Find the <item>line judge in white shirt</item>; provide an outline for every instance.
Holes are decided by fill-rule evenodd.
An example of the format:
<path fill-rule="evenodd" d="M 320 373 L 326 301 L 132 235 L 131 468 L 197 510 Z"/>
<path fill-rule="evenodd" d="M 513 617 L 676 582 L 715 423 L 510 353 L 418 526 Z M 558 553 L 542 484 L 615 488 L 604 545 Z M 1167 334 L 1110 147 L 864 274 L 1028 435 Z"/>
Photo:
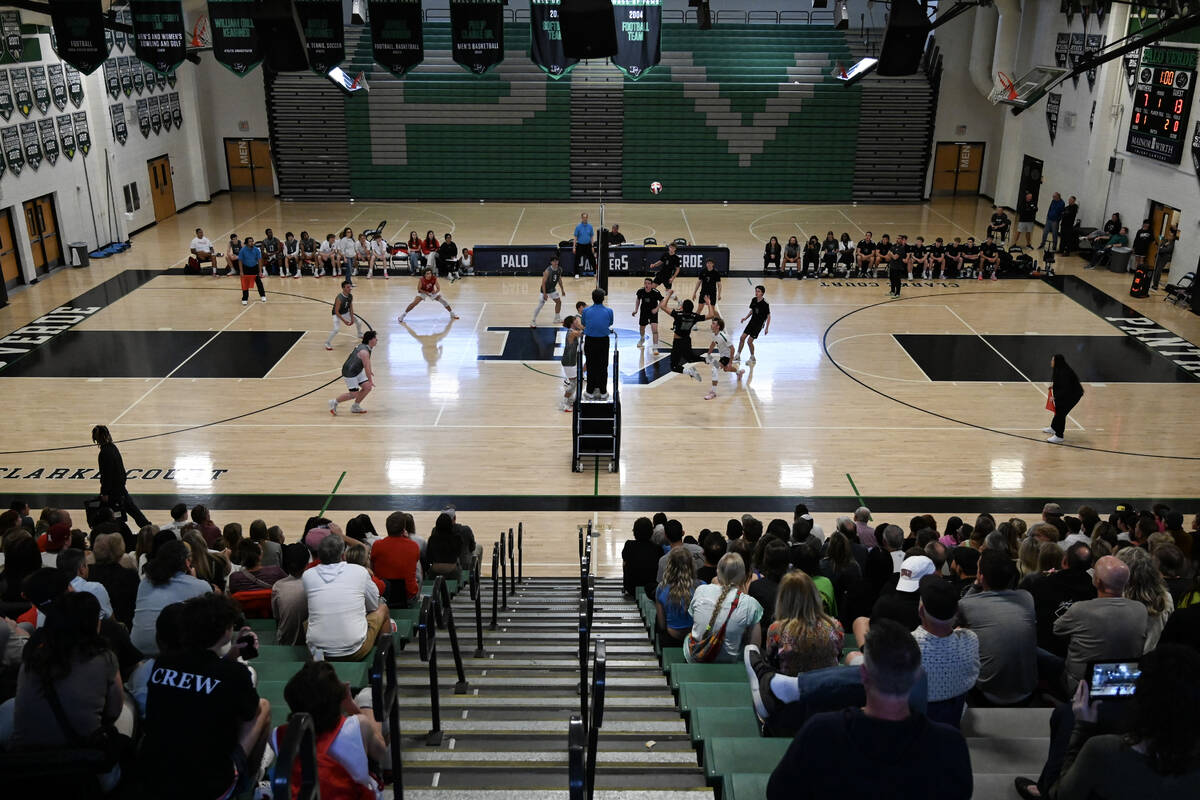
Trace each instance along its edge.
<path fill-rule="evenodd" d="M 213 276 L 217 277 L 217 267 L 216 254 L 213 246 L 211 242 L 205 235 L 201 227 L 195 230 L 195 236 L 191 241 L 189 247 L 190 252 L 200 266 L 206 262 L 212 263 L 213 271 Z"/>

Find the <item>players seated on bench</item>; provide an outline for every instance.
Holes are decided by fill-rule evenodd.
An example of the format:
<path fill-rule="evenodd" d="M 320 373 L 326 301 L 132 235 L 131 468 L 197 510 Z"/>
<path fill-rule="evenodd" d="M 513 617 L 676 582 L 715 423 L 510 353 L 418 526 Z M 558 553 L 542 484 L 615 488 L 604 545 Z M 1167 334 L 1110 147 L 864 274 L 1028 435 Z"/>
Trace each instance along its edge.
<path fill-rule="evenodd" d="M 262 264 L 265 274 L 270 274 L 281 275 L 282 253 L 282 243 L 274 235 L 272 229 L 266 228 L 263 237 L 258 243 L 262 253 Z"/>
<path fill-rule="evenodd" d="M 436 266 L 436 254 L 440 245 L 435 235 L 433 230 L 428 230 L 426 236 L 421 243 L 422 262 L 427 266 Z"/>
<path fill-rule="evenodd" d="M 242 247 L 242 242 L 236 233 L 231 232 L 225 256 L 228 275 L 236 275 L 240 274 L 238 254 Z"/>
<path fill-rule="evenodd" d="M 799 270 L 800 262 L 800 254 L 801 248 L 796 236 L 791 236 L 784 248 L 783 255 L 783 269 L 780 274 L 782 278 L 785 272 L 789 274 L 794 270 Z"/>
<path fill-rule="evenodd" d="M 406 247 L 408 255 L 409 269 L 410 273 L 413 274 L 424 266 L 424 260 L 422 254 L 422 242 L 415 230 L 410 232 L 410 236 L 407 242 Z"/>
<path fill-rule="evenodd" d="M 459 253 L 457 244 L 453 242 L 451 233 L 447 232 L 437 251 L 437 264 L 439 270 L 445 269 L 452 283 L 461 278 L 459 270 Z"/>
<path fill-rule="evenodd" d="M 995 243 L 992 236 L 988 236 L 980 248 L 980 269 L 975 279 L 983 280 L 985 276 L 989 274 L 992 280 L 997 280 L 997 274 L 1000 263 L 1000 252 Z"/>
<path fill-rule="evenodd" d="M 845 277 L 849 276 L 854 267 L 855 255 L 855 247 L 848 232 L 844 232 L 840 237 L 836 273 L 840 277 Z"/>
<path fill-rule="evenodd" d="M 372 272 L 370 267 L 371 255 L 371 248 L 365 233 L 360 233 L 355 241 L 355 262 L 356 268 L 365 268 L 367 271 L 367 276 L 372 278 Z"/>
<path fill-rule="evenodd" d="M 293 232 L 287 231 L 282 246 L 281 276 L 286 277 L 291 276 L 299 279 L 301 261 L 300 244 Z"/>
<path fill-rule="evenodd" d="M 764 249 L 763 262 L 764 273 L 770 272 L 772 265 L 776 271 L 781 271 L 782 253 L 782 248 L 776 236 L 771 236 Z"/>
<path fill-rule="evenodd" d="M 963 272 L 963 250 L 964 246 L 960 237 L 954 237 L 953 241 L 946 244 L 945 257 L 945 269 L 944 276 L 948 278 L 958 278 L 962 276 Z"/>
<path fill-rule="evenodd" d="M 994 237 L 996 241 L 1005 241 L 1011 228 L 1011 220 L 1004 211 L 999 207 L 994 205 L 992 210 L 993 212 L 986 232 L 988 237 Z"/>
<path fill-rule="evenodd" d="M 1111 251 L 1114 247 L 1129 247 L 1128 227 L 1121 227 L 1117 232 L 1103 240 L 1106 243 L 1102 246 L 1094 248 L 1090 258 L 1090 262 L 1084 269 L 1094 269 L 1102 263 L 1106 261 L 1110 255 Z"/>
<path fill-rule="evenodd" d="M 318 278 L 324 274 L 335 274 L 342 268 L 343 257 L 337 245 L 337 237 L 332 233 L 328 233 L 317 254 L 316 274 Z"/>
<path fill-rule="evenodd" d="M 310 236 L 307 231 L 302 231 L 300 237 L 300 259 L 297 273 L 299 273 L 299 268 L 307 265 L 310 269 L 314 277 L 319 277 L 321 259 L 319 253 L 321 246 L 321 242 Z"/>
<path fill-rule="evenodd" d="M 909 246 L 907 269 L 907 279 L 922 278 L 928 277 L 928 253 L 923 237 L 917 236 L 914 243 Z"/>
<path fill-rule="evenodd" d="M 878 244 L 873 240 L 871 231 L 866 231 L 864 237 L 857 243 L 855 255 L 856 271 L 857 276 L 862 277 L 873 275 L 878 256 L 877 251 Z"/>
<path fill-rule="evenodd" d="M 202 228 L 196 228 L 195 235 L 188 248 L 192 258 L 196 261 L 197 270 L 205 262 L 211 263 L 213 270 L 213 276 L 217 277 L 217 255 L 211 242 L 204 234 Z"/>
<path fill-rule="evenodd" d="M 937 237 L 934 242 L 927 246 L 926 253 L 926 276 L 931 279 L 940 279 L 944 278 L 947 260 L 946 253 L 946 249 L 942 237 Z"/>
<path fill-rule="evenodd" d="M 976 243 L 974 237 L 968 237 L 966 243 L 962 248 L 960 252 L 961 258 L 961 277 L 969 278 L 974 276 L 978 271 L 980 259 L 980 248 Z"/>
<path fill-rule="evenodd" d="M 391 262 L 391 249 L 388 243 L 381 233 L 377 233 L 370 242 L 368 276 L 373 278 L 374 270 L 378 266 L 382 271 L 385 279 L 390 278 L 389 270 Z"/>
<path fill-rule="evenodd" d="M 821 246 L 819 241 L 815 235 L 809 237 L 804 247 L 802 258 L 802 270 L 799 278 L 810 277 L 816 277 L 819 269 Z"/>
<path fill-rule="evenodd" d="M 831 229 L 821 243 L 821 266 L 820 275 L 825 276 L 832 275 L 836 267 L 839 248 L 839 242 Z"/>
<path fill-rule="evenodd" d="M 887 266 L 890 261 L 894 246 L 888 234 L 883 234 L 876 246 L 875 253 L 875 257 L 872 262 L 870 270 L 864 277 L 877 277 L 880 269 L 886 270 Z"/>

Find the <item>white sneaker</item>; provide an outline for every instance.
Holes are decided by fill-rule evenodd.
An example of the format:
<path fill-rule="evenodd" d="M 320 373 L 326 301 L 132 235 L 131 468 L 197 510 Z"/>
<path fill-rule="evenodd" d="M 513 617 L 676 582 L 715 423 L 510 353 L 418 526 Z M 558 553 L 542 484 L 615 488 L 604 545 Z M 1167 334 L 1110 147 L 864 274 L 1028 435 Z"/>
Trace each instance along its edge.
<path fill-rule="evenodd" d="M 264 302 L 263 303 L 267 302 L 267 298 L 264 294 L 264 296 L 260 296 L 260 302 Z"/>
<path fill-rule="evenodd" d="M 331 399 L 329 402 L 329 410 L 332 416 L 337 416 L 338 402 L 336 399 Z"/>
<path fill-rule="evenodd" d="M 611 395 L 608 393 L 604 393 L 599 396 L 599 400 L 602 402 L 611 402 Z"/>
<path fill-rule="evenodd" d="M 706 400 L 711 400 L 717 397 L 715 390 L 708 392 L 704 398 Z"/>
<path fill-rule="evenodd" d="M 561 324 L 563 320 L 561 316 L 560 315 L 556 315 L 553 320 L 555 324 Z"/>
<path fill-rule="evenodd" d="M 752 355 L 745 363 L 748 365 L 752 365 L 756 364 L 756 357 Z"/>
<path fill-rule="evenodd" d="M 241 303 L 244 306 L 248 305 L 248 301 L 246 300 L 242 300 Z"/>
<path fill-rule="evenodd" d="M 535 328 L 537 327 L 536 320 L 532 321 L 529 326 L 531 328 Z"/>
<path fill-rule="evenodd" d="M 1064 442 L 1064 438 L 1056 435 L 1053 435 L 1046 440 L 1046 441 L 1050 443 L 1060 443 Z"/>
<path fill-rule="evenodd" d="M 1053 428 L 1049 427 L 1045 428 L 1043 428 L 1042 431 L 1044 433 L 1054 434 L 1055 432 Z"/>
<path fill-rule="evenodd" d="M 351 412 L 357 414 L 362 414 L 367 413 L 367 410 L 362 407 L 357 403 L 354 403 L 351 408 Z"/>
<path fill-rule="evenodd" d="M 697 370 L 693 367 L 689 365 L 690 366 L 685 367 L 683 371 L 684 374 L 692 378 L 698 382 L 702 382 L 702 379 Z"/>
<path fill-rule="evenodd" d="M 400 323 L 404 323 L 406 317 L 406 313 L 403 314 L 398 317 L 398 321 Z"/>

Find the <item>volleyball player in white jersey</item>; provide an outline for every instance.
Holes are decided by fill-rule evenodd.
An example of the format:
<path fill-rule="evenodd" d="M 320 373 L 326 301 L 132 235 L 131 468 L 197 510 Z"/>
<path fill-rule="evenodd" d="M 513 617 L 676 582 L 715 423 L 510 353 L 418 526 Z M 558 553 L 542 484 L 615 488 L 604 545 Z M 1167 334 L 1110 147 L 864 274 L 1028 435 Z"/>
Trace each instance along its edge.
<path fill-rule="evenodd" d="M 719 317 L 714 317 L 711 322 L 711 329 L 713 333 L 713 338 L 705 358 L 711 366 L 711 389 L 704 399 L 711 400 L 717 397 L 717 390 L 718 380 L 722 372 L 736 373 L 739 380 L 743 375 L 745 371 L 737 368 L 733 362 L 733 346 L 725 330 L 725 324 L 723 319 Z M 698 377 L 695 366 L 690 365 L 683 370 L 694 377 Z"/>

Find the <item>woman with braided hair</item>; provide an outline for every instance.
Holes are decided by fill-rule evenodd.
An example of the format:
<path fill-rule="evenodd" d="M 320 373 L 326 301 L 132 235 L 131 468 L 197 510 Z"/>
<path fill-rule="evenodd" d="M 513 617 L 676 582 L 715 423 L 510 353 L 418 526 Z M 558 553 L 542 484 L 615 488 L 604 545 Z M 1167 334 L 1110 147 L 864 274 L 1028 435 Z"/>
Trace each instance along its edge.
<path fill-rule="evenodd" d="M 688 610 L 694 621 L 690 639 L 699 642 L 718 633 L 724 625 L 723 643 L 713 662 L 733 663 L 741 660 L 741 649 L 746 644 L 761 645 L 761 629 L 759 624 L 764 613 L 760 603 L 746 592 L 749 582 L 747 569 L 741 556 L 735 553 L 728 553 L 718 561 L 716 582 L 696 588 Z M 691 660 L 690 648 L 684 646 L 685 659 Z"/>

